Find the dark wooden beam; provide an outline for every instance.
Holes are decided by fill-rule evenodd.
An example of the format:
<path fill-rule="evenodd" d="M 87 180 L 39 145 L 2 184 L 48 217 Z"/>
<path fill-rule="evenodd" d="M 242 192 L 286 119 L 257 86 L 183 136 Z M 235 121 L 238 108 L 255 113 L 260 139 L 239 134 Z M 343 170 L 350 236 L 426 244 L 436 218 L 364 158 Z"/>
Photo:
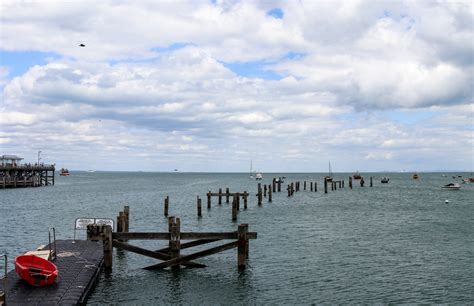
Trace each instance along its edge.
<path fill-rule="evenodd" d="M 229 243 L 219 246 L 206 250 L 198 252 L 192 254 L 171 259 L 155 265 L 145 267 L 144 269 L 150 270 L 155 269 L 161 269 L 169 267 L 176 265 L 183 264 L 183 262 L 187 262 L 198 258 L 207 256 L 228 250 L 234 248 L 238 246 L 238 241 L 234 241 Z"/>
<path fill-rule="evenodd" d="M 119 232 L 113 232 L 112 236 L 114 240 L 169 240 L 170 238 L 170 233 L 166 232 L 167 233 L 153 232 L 129 232 L 127 233 L 123 232 L 117 233 Z"/>
<path fill-rule="evenodd" d="M 145 256 L 157 259 L 166 261 L 171 259 L 171 256 L 167 254 L 159 253 L 161 252 L 152 251 L 125 243 L 114 240 L 113 243 L 113 247 L 119 248 L 122 249 Z M 206 265 L 190 262 L 183 262 L 182 265 L 190 267 L 206 267 Z"/>
<path fill-rule="evenodd" d="M 205 244 L 215 242 L 220 240 L 218 239 L 200 239 L 202 240 L 189 241 L 191 242 L 183 243 L 181 244 L 180 249 L 184 249 L 188 248 Z M 163 248 L 155 251 L 156 252 L 169 252 L 170 250 L 170 248 L 168 246 L 167 248 Z"/>
<path fill-rule="evenodd" d="M 115 240 L 170 240 L 170 232 L 114 232 L 111 237 Z M 237 232 L 180 232 L 180 240 L 210 239 L 237 239 L 238 235 Z M 247 239 L 257 239 L 257 232 L 247 232 Z"/>

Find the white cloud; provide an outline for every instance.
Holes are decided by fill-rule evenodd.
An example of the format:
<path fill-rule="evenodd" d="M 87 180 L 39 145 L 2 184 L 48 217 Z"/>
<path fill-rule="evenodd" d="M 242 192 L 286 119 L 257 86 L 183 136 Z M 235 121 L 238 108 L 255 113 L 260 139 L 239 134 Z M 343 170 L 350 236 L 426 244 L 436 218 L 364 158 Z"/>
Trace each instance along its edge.
<path fill-rule="evenodd" d="M 142 166 L 143 159 L 174 169 L 179 161 L 194 170 L 211 170 L 206 163 L 191 162 L 209 159 L 226 161 L 233 171 L 248 163 L 248 156 L 255 156 L 272 165 L 310 171 L 303 161 L 310 161 L 315 170 L 331 158 L 342 169 L 372 167 L 394 168 L 422 163 L 427 166 L 441 154 L 472 160 L 473 50 L 472 7 L 469 3 L 330 1 L 287 1 L 278 3 L 285 14 L 282 20 L 266 15 L 273 3 L 239 2 L 144 2 L 133 4 L 111 1 L 99 2 L 55 2 L 22 4 L 16 1 L 1 1 L 1 50 L 53 52 L 58 55 L 43 65 L 35 65 L 22 75 L 9 79 L 5 68 L 0 68 L 1 105 L 0 110 L 1 143 L 7 150 L 27 152 L 48 144 L 57 157 L 71 162 L 92 149 L 109 169 L 122 166 L 126 156 Z M 278 72 L 282 80 L 244 77 L 226 68 L 228 62 L 259 61 L 252 68 Z M 413 126 L 379 114 L 379 109 L 411 112 L 436 111 L 437 115 Z M 468 167 L 465 162 L 454 161 L 452 167 Z M 303 160 L 293 165 L 284 162 L 287 158 Z M 87 43 L 85 48 L 78 47 L 78 43 Z"/>

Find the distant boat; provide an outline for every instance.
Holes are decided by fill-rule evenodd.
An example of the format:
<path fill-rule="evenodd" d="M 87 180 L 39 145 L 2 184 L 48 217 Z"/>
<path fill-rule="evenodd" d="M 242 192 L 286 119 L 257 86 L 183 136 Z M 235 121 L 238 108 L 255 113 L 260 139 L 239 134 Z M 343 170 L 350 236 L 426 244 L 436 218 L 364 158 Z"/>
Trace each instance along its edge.
<path fill-rule="evenodd" d="M 254 179 L 254 177 L 252 171 L 253 173 L 252 165 L 252 161 L 251 159 L 250 168 L 249 177 L 250 179 Z"/>
<path fill-rule="evenodd" d="M 87 170 L 87 172 L 92 173 L 96 172 L 94 171 L 96 170 Z"/>
<path fill-rule="evenodd" d="M 257 180 L 262 180 L 263 179 L 263 175 L 260 173 L 256 173 L 255 178 Z"/>
<path fill-rule="evenodd" d="M 353 179 L 358 180 L 360 180 L 362 177 L 358 171 L 356 171 L 353 175 Z"/>
<path fill-rule="evenodd" d="M 325 181 L 332 182 L 333 178 L 332 176 L 331 165 L 329 161 L 329 171 L 328 175 L 324 177 Z"/>
<path fill-rule="evenodd" d="M 61 168 L 59 175 L 62 176 L 69 176 L 70 174 L 67 168 Z"/>
<path fill-rule="evenodd" d="M 452 183 L 445 185 L 441 188 L 444 189 L 455 190 L 459 190 L 461 187 L 459 183 Z"/>
<path fill-rule="evenodd" d="M 415 180 L 419 179 L 419 175 L 416 173 L 414 173 L 412 178 Z"/>
<path fill-rule="evenodd" d="M 178 172 L 178 169 L 174 169 L 174 172 Z"/>
<path fill-rule="evenodd" d="M 381 180 L 381 183 L 389 183 L 390 179 L 391 178 L 385 177 L 384 176 Z"/>

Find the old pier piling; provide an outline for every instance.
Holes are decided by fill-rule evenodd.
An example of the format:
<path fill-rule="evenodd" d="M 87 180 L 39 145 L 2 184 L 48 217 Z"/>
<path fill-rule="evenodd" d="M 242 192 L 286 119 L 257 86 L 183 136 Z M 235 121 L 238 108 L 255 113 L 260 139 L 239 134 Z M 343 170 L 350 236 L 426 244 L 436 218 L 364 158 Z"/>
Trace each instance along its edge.
<path fill-rule="evenodd" d="M 36 187 L 54 185 L 55 183 L 55 165 L 37 164 L 18 164 L 23 158 L 11 155 L 0 156 L 0 188 Z"/>

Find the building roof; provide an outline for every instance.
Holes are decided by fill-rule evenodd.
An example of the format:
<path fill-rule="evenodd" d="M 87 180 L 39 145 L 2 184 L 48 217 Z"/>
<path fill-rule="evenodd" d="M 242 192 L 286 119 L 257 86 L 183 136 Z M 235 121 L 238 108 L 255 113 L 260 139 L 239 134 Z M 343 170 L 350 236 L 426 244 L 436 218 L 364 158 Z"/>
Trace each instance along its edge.
<path fill-rule="evenodd" d="M 0 160 L 22 160 L 24 159 L 20 157 L 15 155 L 2 155 L 1 157 L 0 155 Z"/>

